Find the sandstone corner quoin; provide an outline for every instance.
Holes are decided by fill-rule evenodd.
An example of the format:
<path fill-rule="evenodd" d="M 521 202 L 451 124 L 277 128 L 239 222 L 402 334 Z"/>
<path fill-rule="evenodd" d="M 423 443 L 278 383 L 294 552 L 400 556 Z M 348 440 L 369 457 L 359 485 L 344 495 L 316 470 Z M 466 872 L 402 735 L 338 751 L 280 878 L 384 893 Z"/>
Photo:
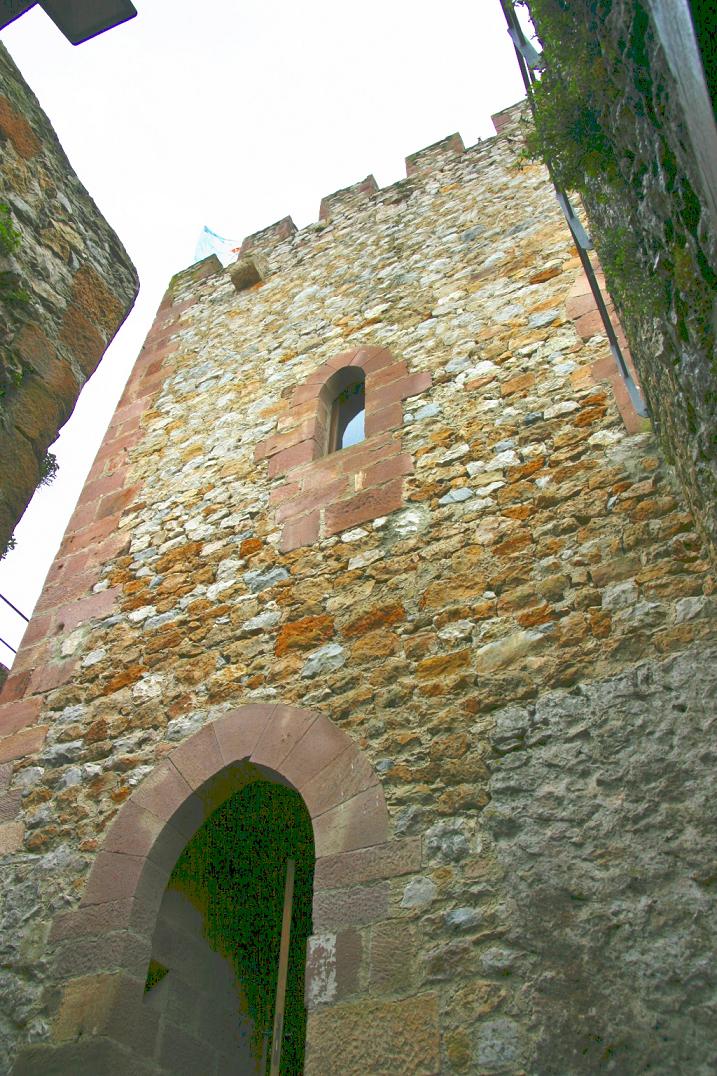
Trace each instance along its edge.
<path fill-rule="evenodd" d="M 132 306 L 139 288 L 136 272 L 126 252 L 73 171 L 44 112 L 4 47 L 0 45 L 0 553 L 5 553 L 13 531 L 45 471 L 48 449 L 74 408 L 83 384 L 96 368 L 104 352 Z"/>
<path fill-rule="evenodd" d="M 520 106 L 496 116 L 497 136 L 466 149 L 456 135 L 409 157 L 407 178 L 383 189 L 366 180 L 324 199 L 319 221 L 297 231 L 288 218 L 247 239 L 234 268 L 209 258 L 173 278 L 95 462 L 0 701 L 0 772 L 5 786 L 0 839 L 6 881 L 0 926 L 5 1000 L 0 1063 L 13 1073 L 227 1071 L 209 1013 L 185 996 L 181 1027 L 167 1022 L 172 969 L 154 989 L 147 969 L 164 965 L 173 864 L 216 807 L 252 779 L 283 782 L 298 790 L 311 817 L 315 846 L 313 929 L 306 951 L 306 1073 L 370 1073 L 710 1072 L 716 1055 L 709 921 L 714 918 L 714 703 L 717 674 L 713 582 L 702 541 L 654 437 L 615 392 L 600 327 L 581 333 L 580 268 L 543 167 L 523 159 Z M 337 371 L 349 386 L 357 366 L 365 379 L 365 439 L 328 453 L 323 402 Z M 196 933 L 190 947 L 200 976 L 222 958 Z"/>

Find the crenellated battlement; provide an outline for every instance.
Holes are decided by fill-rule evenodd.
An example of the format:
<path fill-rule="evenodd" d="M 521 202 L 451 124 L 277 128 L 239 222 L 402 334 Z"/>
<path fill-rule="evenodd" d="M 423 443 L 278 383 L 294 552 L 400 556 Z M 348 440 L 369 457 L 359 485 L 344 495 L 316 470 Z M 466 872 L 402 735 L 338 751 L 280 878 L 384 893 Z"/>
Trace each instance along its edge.
<path fill-rule="evenodd" d="M 324 196 L 320 202 L 318 220 L 299 230 L 290 215 L 245 237 L 236 260 L 224 270 L 215 255 L 207 258 L 174 275 L 173 287 L 203 279 L 226 271 L 237 291 L 242 291 L 264 280 L 271 270 L 267 257 L 286 241 L 307 236 L 354 210 L 363 202 L 374 199 L 386 202 L 403 200 L 412 189 L 411 183 L 424 181 L 434 174 L 440 173 L 465 154 L 485 146 L 490 147 L 499 139 L 512 133 L 525 113 L 525 101 L 521 100 L 491 117 L 497 134 L 490 139 L 466 148 L 460 133 L 454 133 L 405 157 L 406 177 L 381 188 L 372 174 L 355 183 Z"/>

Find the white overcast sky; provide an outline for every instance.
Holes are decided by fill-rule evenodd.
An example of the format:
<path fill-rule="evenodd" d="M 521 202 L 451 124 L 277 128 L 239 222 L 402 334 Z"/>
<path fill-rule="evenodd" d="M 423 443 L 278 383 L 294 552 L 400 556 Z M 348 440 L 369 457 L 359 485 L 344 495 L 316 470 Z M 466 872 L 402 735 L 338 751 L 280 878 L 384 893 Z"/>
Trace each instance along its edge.
<path fill-rule="evenodd" d="M 327 0 L 204 0 L 135 0 L 139 17 L 83 45 L 72 47 L 38 7 L 3 30 L 0 36 L 47 113 L 77 174 L 125 245 L 138 270 L 141 284 L 139 301 L 88 384 L 54 448 L 61 470 L 52 485 L 39 490 L 16 530 L 16 548 L 0 564 L 0 592 L 30 616 L 87 472 L 171 274 L 191 264 L 201 226 L 238 240 L 290 213 L 299 228 L 317 218 L 321 197 L 373 173 L 380 187 L 405 176 L 403 157 L 457 130 L 469 145 L 494 133 L 489 116 L 523 97 L 523 87 L 498 0 L 363 0 L 359 5 Z M 0 636 L 17 647 L 25 624 L 0 602 Z M 14 655 L 0 645 L 0 660 L 8 664 Z"/>

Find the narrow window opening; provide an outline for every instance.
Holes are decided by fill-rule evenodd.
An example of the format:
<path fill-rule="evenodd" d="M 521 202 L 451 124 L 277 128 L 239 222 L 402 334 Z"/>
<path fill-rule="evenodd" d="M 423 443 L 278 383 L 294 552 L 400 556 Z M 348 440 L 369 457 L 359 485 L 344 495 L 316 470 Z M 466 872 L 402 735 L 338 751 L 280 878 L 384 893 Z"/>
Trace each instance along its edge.
<path fill-rule="evenodd" d="M 327 452 L 333 452 L 361 442 L 365 437 L 364 421 L 365 417 L 365 375 L 363 370 L 348 368 L 340 371 L 332 379 L 330 413 Z"/>

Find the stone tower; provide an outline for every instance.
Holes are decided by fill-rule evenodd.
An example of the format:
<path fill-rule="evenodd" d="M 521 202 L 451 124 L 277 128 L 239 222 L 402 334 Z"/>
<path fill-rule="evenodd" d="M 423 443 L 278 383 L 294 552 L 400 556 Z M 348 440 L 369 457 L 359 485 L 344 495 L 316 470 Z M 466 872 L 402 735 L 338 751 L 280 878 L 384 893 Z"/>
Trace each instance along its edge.
<path fill-rule="evenodd" d="M 174 277 L 88 479 L 0 705 L 2 908 L 2 1070 L 19 1074 L 220 1073 L 262 1069 L 246 1009 L 253 982 L 238 977 L 201 897 L 180 888 L 176 868 L 219 813 L 250 789 L 296 797 L 313 833 L 313 901 L 305 964 L 307 1074 L 713 1072 L 717 1056 L 710 935 L 714 919 L 714 723 L 717 671 L 712 580 L 690 517 L 652 436 L 628 409 L 544 170 L 520 162 L 519 109 L 496 116 L 498 136 L 466 150 L 456 135 L 407 159 L 407 179 L 380 190 L 371 178 L 323 199 L 319 222 L 297 231 L 289 218 L 248 238 L 228 271 L 211 258 Z"/>

